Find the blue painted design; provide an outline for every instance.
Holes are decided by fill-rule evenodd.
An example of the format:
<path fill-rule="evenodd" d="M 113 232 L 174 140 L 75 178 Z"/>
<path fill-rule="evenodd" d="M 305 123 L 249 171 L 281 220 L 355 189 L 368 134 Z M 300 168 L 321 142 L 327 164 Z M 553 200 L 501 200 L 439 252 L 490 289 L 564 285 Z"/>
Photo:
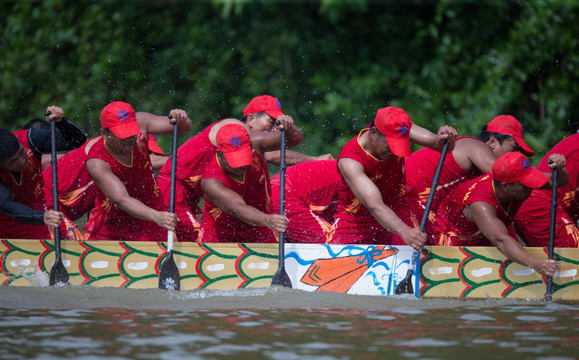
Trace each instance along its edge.
<path fill-rule="evenodd" d="M 232 136 L 230 140 L 230 144 L 234 147 L 238 148 L 242 146 L 241 136 Z"/>
<path fill-rule="evenodd" d="M 286 260 L 292 258 L 296 260 L 298 264 L 304 266 L 308 266 L 314 263 L 315 259 L 313 260 L 305 260 L 301 258 L 297 252 L 296 252 L 293 251 L 286 254 L 285 257 Z"/>
<path fill-rule="evenodd" d="M 399 126 L 397 130 L 400 135 L 404 135 L 408 134 L 409 130 L 408 126 L 404 126 L 406 125 L 402 126 Z"/>
<path fill-rule="evenodd" d="M 522 166 L 525 170 L 529 170 L 531 167 L 531 166 L 528 160 L 527 159 L 523 159 L 522 162 Z"/>
<path fill-rule="evenodd" d="M 363 264 L 367 261 L 367 267 L 370 268 L 374 263 L 375 256 L 377 256 L 381 255 L 383 251 L 374 247 L 373 249 L 369 247 L 360 254 L 356 261 L 357 261 L 358 264 Z"/>
<path fill-rule="evenodd" d="M 129 111 L 124 110 L 120 110 L 118 113 L 118 115 L 119 119 L 125 121 L 130 119 L 129 112 Z"/>

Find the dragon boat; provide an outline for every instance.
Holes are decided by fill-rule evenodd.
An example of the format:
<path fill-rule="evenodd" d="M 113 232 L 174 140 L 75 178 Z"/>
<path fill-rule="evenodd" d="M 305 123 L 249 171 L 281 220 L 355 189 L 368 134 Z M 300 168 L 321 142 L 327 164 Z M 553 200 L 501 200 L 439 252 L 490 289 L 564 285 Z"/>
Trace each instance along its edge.
<path fill-rule="evenodd" d="M 485 299 L 497 298 L 541 300 L 545 298 L 546 279 L 535 271 L 508 260 L 495 247 L 449 247 L 427 246 L 422 249 L 412 277 L 414 296 L 426 298 Z M 309 291 L 329 291 L 352 294 L 386 296 L 394 294 L 396 287 L 406 276 L 413 250 L 407 246 L 295 244 L 285 244 L 285 267 L 294 289 Z M 278 244 L 220 243 L 175 243 L 173 250 L 174 260 L 179 270 L 181 291 L 200 289 L 230 290 L 253 287 L 269 287 L 278 266 Z M 69 275 L 69 283 L 74 286 L 137 288 L 158 288 L 160 266 L 168 255 L 166 242 L 86 241 L 61 241 L 62 261 Z M 55 246 L 52 240 L 1 239 L 0 283 L 5 286 L 43 286 L 41 278 L 47 278 L 55 259 Z M 558 271 L 552 281 L 552 301 L 579 302 L 579 249 L 556 248 L 554 254 L 559 263 Z M 546 248 L 525 248 L 535 257 L 548 257 Z"/>

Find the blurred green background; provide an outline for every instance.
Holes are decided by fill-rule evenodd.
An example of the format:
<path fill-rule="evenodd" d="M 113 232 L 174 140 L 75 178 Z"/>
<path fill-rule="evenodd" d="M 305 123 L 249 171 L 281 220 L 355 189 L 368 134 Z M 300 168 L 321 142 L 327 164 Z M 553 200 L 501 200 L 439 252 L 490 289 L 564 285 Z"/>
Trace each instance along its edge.
<path fill-rule="evenodd" d="M 172 107 L 185 109 L 194 122 L 194 130 L 180 138 L 181 143 L 209 124 L 224 117 L 241 117 L 244 106 L 253 97 L 265 93 L 279 98 L 285 113 L 293 116 L 307 137 L 297 150 L 313 155 L 330 152 L 337 157 L 342 145 L 373 119 L 378 108 L 390 105 L 403 107 L 415 122 L 435 132 L 443 123 L 456 127 L 460 134 L 478 136 L 482 126 L 499 114 L 512 114 L 524 124 L 528 143 L 537 151 L 533 164 L 557 141 L 577 131 L 579 96 L 579 3 L 575 1 L 526 0 L 522 1 L 483 0 L 475 1 L 403 1 L 339 0 L 285 1 L 219 0 L 193 1 L 171 0 L 0 1 L 2 20 L 0 27 L 0 126 L 17 129 L 52 104 L 62 106 L 67 117 L 84 127 L 91 136 L 98 134 L 100 109 L 113 99 L 130 102 L 136 110 L 165 115 Z M 164 151 L 170 150 L 170 135 L 158 137 Z"/>

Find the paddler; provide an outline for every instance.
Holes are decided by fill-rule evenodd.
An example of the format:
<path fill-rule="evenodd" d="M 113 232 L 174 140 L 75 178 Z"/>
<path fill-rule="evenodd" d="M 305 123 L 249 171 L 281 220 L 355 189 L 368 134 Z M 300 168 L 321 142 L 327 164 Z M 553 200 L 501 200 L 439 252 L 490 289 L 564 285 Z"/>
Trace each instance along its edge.
<path fill-rule="evenodd" d="M 287 147 L 289 148 L 299 145 L 303 140 L 303 135 L 299 127 L 294 124 L 293 117 L 283 113 L 280 101 L 275 97 L 268 95 L 261 95 L 252 99 L 245 108 L 241 120 L 230 118 L 220 120 L 212 124 L 180 146 L 177 152 L 179 164 L 176 175 L 175 210 L 180 219 L 176 233 L 179 241 L 195 242 L 198 238 L 200 223 L 197 217 L 201 212 L 199 205 L 200 199 L 204 196 L 200 186 L 200 182 L 205 171 L 205 167 L 214 159 L 217 147 L 216 135 L 221 128 L 228 124 L 238 124 L 244 126 L 249 133 L 253 140 L 262 141 L 259 139 L 273 139 L 278 147 L 266 149 L 263 154 L 263 158 L 268 162 L 279 165 L 279 155 L 280 129 L 285 125 L 287 137 Z M 165 205 L 169 206 L 171 161 L 167 161 L 164 167 L 160 170 L 158 178 L 161 191 Z M 290 165 L 304 161 L 328 159 L 332 157 L 329 153 L 318 157 L 287 151 L 286 156 L 286 164 Z M 279 120 L 279 124 L 275 123 Z"/>
<path fill-rule="evenodd" d="M 16 239 L 49 239 L 53 236 L 50 230 L 57 226 L 61 226 L 61 233 L 66 233 L 66 227 L 63 222 L 64 217 L 62 213 L 51 210 L 47 206 L 44 198 L 43 189 L 42 165 L 41 160 L 43 154 L 51 154 L 51 129 L 26 129 L 13 132 L 4 128 L 0 128 L 0 237 Z M 85 142 L 87 137 L 83 130 L 65 118 L 62 108 L 56 106 L 50 106 L 45 110 L 51 114 L 45 117 L 47 122 L 55 121 L 56 130 L 56 151 L 70 151 L 80 146 Z"/>
<path fill-rule="evenodd" d="M 98 188 L 95 207 L 90 213 L 84 229 L 88 240 L 118 240 L 165 241 L 167 237 L 167 230 L 174 230 L 179 219 L 176 215 L 167 211 L 163 204 L 149 155 L 148 133 L 172 133 L 174 124 L 178 122 L 180 128 L 191 129 L 191 121 L 184 110 L 176 109 L 170 111 L 171 119 L 164 117 L 164 121 L 150 121 L 144 126 L 138 122 L 133 107 L 126 102 L 116 101 L 104 107 L 100 114 L 101 136 L 89 150 L 86 162 L 86 169 Z"/>
<path fill-rule="evenodd" d="M 418 250 L 422 247 L 426 240 L 426 234 L 419 230 L 418 221 L 405 196 L 404 158 L 411 154 L 411 142 L 440 151 L 448 140 L 450 151 L 454 145 L 456 130 L 448 126 L 442 126 L 436 135 L 414 124 L 408 114 L 401 108 L 390 106 L 378 110 L 374 120 L 343 147 L 338 159 L 338 168 L 344 180 L 338 187 L 338 207 L 334 221 L 335 233 L 330 244 L 349 244 L 353 243 L 366 244 L 409 245 Z"/>
<path fill-rule="evenodd" d="M 460 184 L 441 203 L 438 209 L 434 226 L 436 233 L 436 245 L 443 246 L 496 246 L 508 259 L 531 268 L 545 276 L 554 276 L 556 268 L 556 261 L 534 257 L 528 253 L 508 230 L 522 203 L 529 197 L 532 189 L 552 189 L 552 179 L 548 176 L 531 166 L 526 156 L 519 152 L 509 152 L 496 160 L 492 167 L 492 172 Z M 565 159 L 562 155 L 554 154 L 548 157 L 553 163 L 548 167 L 552 170 L 557 167 L 559 174 L 558 185 L 564 186 L 569 182 L 569 176 L 565 168 Z"/>
<path fill-rule="evenodd" d="M 579 205 L 577 195 L 579 188 L 579 132 L 563 139 L 550 150 L 537 165 L 538 170 L 545 172 L 551 170 L 548 161 L 552 154 L 561 154 L 566 160 L 565 168 L 569 174 L 569 184 L 557 188 L 557 205 L 555 211 L 555 224 L 554 247 L 568 247 L 577 248 L 579 244 L 579 231 L 577 224 L 579 217 Z M 515 217 L 515 228 L 518 234 L 527 246 L 547 247 L 549 242 L 550 217 L 551 199 L 552 194 L 550 190 L 536 189 L 531 194 L 528 200 L 524 202 Z"/>
<path fill-rule="evenodd" d="M 493 164 L 496 159 L 508 152 L 519 151 L 527 156 L 531 156 L 535 153 L 524 140 L 524 133 L 522 124 L 514 117 L 509 115 L 498 115 L 483 127 L 478 137 L 462 136 L 457 138 L 454 149 L 446 155 L 436 190 L 431 205 L 428 219 L 425 230 L 428 236 L 427 245 L 434 245 L 434 236 L 432 228 L 436 211 L 441 201 L 455 188 L 463 182 L 477 177 L 490 171 Z M 424 148 L 413 153 L 405 159 L 407 194 L 418 210 L 417 218 L 421 218 L 429 195 L 432 182 L 440 157 L 440 152 L 428 148 Z"/>
<path fill-rule="evenodd" d="M 231 123 L 222 126 L 216 134 L 217 144 L 217 151 L 205 169 L 201 182 L 205 198 L 198 242 L 208 242 L 273 243 L 277 242 L 275 232 L 285 232 L 289 220 L 285 216 L 273 213 L 269 175 L 267 165 L 263 157 L 264 151 L 280 147 L 280 138 L 273 131 L 267 136 L 252 141 L 247 130 L 243 125 Z M 280 126 L 288 130 L 294 127 L 291 116 L 279 116 Z"/>

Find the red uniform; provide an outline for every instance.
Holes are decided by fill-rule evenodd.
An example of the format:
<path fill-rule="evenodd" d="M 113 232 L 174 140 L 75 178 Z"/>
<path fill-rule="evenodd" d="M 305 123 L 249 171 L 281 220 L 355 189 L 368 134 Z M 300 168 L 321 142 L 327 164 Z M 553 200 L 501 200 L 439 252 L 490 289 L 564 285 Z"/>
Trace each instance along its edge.
<path fill-rule="evenodd" d="M 362 148 L 358 141 L 359 137 L 370 129 L 363 129 L 360 134 L 352 139 L 343 148 L 338 159 L 349 158 L 358 161 L 364 168 L 364 172 L 380 190 L 384 204 L 389 207 L 409 226 L 414 227 L 416 223 L 416 218 L 413 211 L 405 198 L 404 175 L 404 157 L 391 156 L 386 160 L 379 160 L 373 157 Z M 369 244 L 373 243 L 399 245 L 406 245 L 401 238 L 382 227 L 370 212 L 354 195 L 344 180 L 338 184 L 338 207 L 336 212 L 334 225 L 335 233 L 331 243 L 336 244 L 362 243 Z"/>
<path fill-rule="evenodd" d="M 112 171 L 124 184 L 129 195 L 146 205 L 158 211 L 165 211 L 150 160 L 147 139 L 140 134 L 133 150 L 132 163 L 128 166 L 117 161 L 107 150 L 103 138 L 99 139 L 90 149 L 87 159 L 100 159 L 108 163 Z M 152 222 L 136 218 L 127 213 L 111 202 L 99 189 L 96 196 L 95 208 L 91 211 L 85 229 L 88 240 L 127 240 L 150 241 L 167 241 L 167 231 Z"/>
<path fill-rule="evenodd" d="M 488 173 L 477 178 L 465 182 L 456 187 L 441 203 L 437 212 L 434 226 L 436 233 L 436 245 L 443 246 L 494 246 L 491 242 L 483 236 L 475 222 L 469 221 L 463 214 L 464 207 L 476 202 L 485 202 L 490 204 L 495 208 L 498 218 L 504 223 L 507 228 L 511 226 L 513 219 L 521 205 L 523 201 L 512 200 L 508 209 L 503 209 L 496 198 L 492 174 Z"/>
<path fill-rule="evenodd" d="M 289 221 L 285 234 L 289 243 L 327 243 L 333 238 L 333 222 L 338 200 L 337 188 L 339 183 L 343 181 L 337 167 L 337 160 L 321 160 L 301 163 L 289 167 L 286 172 L 285 183 L 285 214 Z M 279 213 L 280 173 L 271 178 L 272 190 L 272 200 L 274 212 Z"/>
<path fill-rule="evenodd" d="M 406 183 L 408 187 L 413 187 L 418 195 L 423 209 L 429 194 L 432 183 L 441 154 L 440 152 L 427 148 L 415 152 L 410 156 L 405 158 Z M 483 174 L 478 171 L 473 172 L 462 168 L 455 160 L 451 151 L 445 158 L 436 191 L 431 206 L 431 211 L 436 211 L 441 201 L 457 186 L 464 181 L 475 178 Z M 457 139 L 457 141 L 463 138 L 476 138 L 462 136 Z"/>
<path fill-rule="evenodd" d="M 94 208 L 95 204 L 95 199 L 98 188 L 86 170 L 85 165 L 88 154 L 87 148 L 87 144 L 93 144 L 97 139 L 96 137 L 89 140 L 82 146 L 70 152 L 58 159 L 58 186 L 59 210 L 72 220 L 76 220 Z M 53 204 L 52 177 L 52 166 L 48 166 L 43 172 L 44 182 L 45 183 L 44 190 L 47 204 L 51 209 Z"/>
<path fill-rule="evenodd" d="M 179 147 L 177 151 L 177 166 L 175 186 L 175 214 L 178 216 L 179 220 L 176 230 L 176 234 L 179 241 L 197 241 L 200 225 L 196 216 L 202 212 L 198 204 L 203 194 L 200 186 L 200 182 L 206 166 L 212 161 L 215 156 L 217 147 L 210 142 L 209 135 L 212 128 L 216 123 L 214 123 L 192 138 Z M 169 159 L 161 169 L 158 176 L 159 184 L 164 204 L 169 208 L 170 192 L 171 159 Z"/>
<path fill-rule="evenodd" d="M 431 188 L 432 182 L 440 159 L 441 153 L 429 148 L 424 148 L 413 153 L 408 157 L 405 158 L 405 166 L 407 193 L 410 202 L 414 203 L 418 219 L 422 217 Z M 425 231 L 429 236 L 426 245 L 433 245 L 435 214 L 441 201 L 448 196 L 448 194 L 462 182 L 475 178 L 483 174 L 479 171 L 470 171 L 462 168 L 456 161 L 452 152 L 446 155 L 441 172 L 437 188 L 431 204 L 429 217 L 425 227 Z M 476 139 L 472 137 L 465 136 L 457 138 L 457 141 L 463 138 L 467 138 Z"/>
<path fill-rule="evenodd" d="M 44 198 L 43 188 L 42 167 L 41 161 L 35 157 L 31 150 L 27 138 L 27 134 L 28 130 L 20 130 L 13 133 L 27 150 L 28 156 L 28 164 L 26 170 L 22 172 L 16 177 L 10 172 L 0 168 L 0 180 L 5 187 L 10 191 L 15 201 L 36 210 L 46 211 L 47 209 Z M 52 238 L 49 227 L 43 224 L 39 225 L 28 224 L 24 224 L 12 218 L 0 213 L 0 237 L 4 238 L 21 239 L 48 239 Z"/>
<path fill-rule="evenodd" d="M 257 243 L 273 243 L 277 242 L 273 231 L 265 226 L 253 226 L 232 215 L 227 214 L 216 206 L 205 195 L 205 199 L 201 223 L 201 229 L 198 242 L 223 242 L 234 243 L 238 242 Z M 246 170 L 244 181 L 240 182 L 227 175 L 219 165 L 216 154 L 213 155 L 213 159 L 206 167 L 202 179 L 213 178 L 218 179 L 228 188 L 234 191 L 242 197 L 247 205 L 254 207 L 264 213 L 273 214 L 270 192 L 270 180 L 266 162 L 254 150 L 252 163 Z"/>
<path fill-rule="evenodd" d="M 569 174 L 569 184 L 557 188 L 557 201 L 555 233 L 555 247 L 579 247 L 579 231 L 576 224 L 579 219 L 579 204 L 575 194 L 579 184 L 579 134 L 575 134 L 564 139 L 554 146 L 542 159 L 536 169 L 546 173 L 552 172 L 548 167 L 548 159 L 551 154 L 560 154 L 566 157 L 566 169 Z M 517 232 L 528 246 L 544 247 L 548 246 L 549 239 L 551 196 L 551 190 L 536 189 L 522 206 L 515 218 L 515 227 Z"/>

